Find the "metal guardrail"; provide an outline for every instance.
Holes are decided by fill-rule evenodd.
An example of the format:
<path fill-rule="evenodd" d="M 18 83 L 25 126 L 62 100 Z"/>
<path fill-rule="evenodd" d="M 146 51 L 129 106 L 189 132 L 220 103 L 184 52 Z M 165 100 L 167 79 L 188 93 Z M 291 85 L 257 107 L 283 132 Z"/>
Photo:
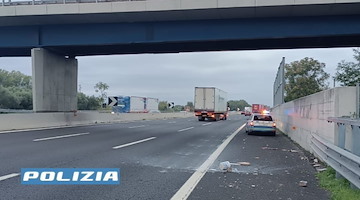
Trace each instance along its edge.
<path fill-rule="evenodd" d="M 40 0 L 16 1 L 6 0 L 8 1 L 2 0 L 2 6 L 8 6 L 27 5 L 37 5 L 56 4 L 65 4 L 84 3 L 95 3 L 110 2 L 114 2 L 133 1 L 147 1 L 145 0 Z"/>
<path fill-rule="evenodd" d="M 360 135 L 360 120 L 356 120 L 348 118 L 328 118 L 328 121 L 337 123 L 338 131 L 336 135 L 338 139 L 336 145 L 329 142 L 319 136 L 315 134 L 312 134 L 311 142 L 310 146 L 319 157 L 330 166 L 336 170 L 337 174 L 339 174 L 345 178 L 352 183 L 355 187 L 360 188 L 360 156 L 359 158 L 360 153 L 358 150 L 360 147 L 359 141 Z M 346 150 L 345 147 L 346 139 L 346 135 L 351 136 L 351 150 Z M 345 134 L 346 129 L 345 126 L 351 126 L 352 133 Z"/>
<path fill-rule="evenodd" d="M 340 124 L 347 125 L 360 126 L 360 120 L 358 119 L 345 118 L 341 118 L 329 117 L 328 120 L 328 122 L 334 122 Z"/>

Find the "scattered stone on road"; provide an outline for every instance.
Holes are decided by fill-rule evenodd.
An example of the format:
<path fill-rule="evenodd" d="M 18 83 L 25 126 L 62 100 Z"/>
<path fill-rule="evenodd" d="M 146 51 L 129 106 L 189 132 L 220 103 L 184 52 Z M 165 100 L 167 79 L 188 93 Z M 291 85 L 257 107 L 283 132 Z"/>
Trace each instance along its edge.
<path fill-rule="evenodd" d="M 306 181 L 300 181 L 299 184 L 300 187 L 307 187 L 307 183 L 309 182 Z"/>

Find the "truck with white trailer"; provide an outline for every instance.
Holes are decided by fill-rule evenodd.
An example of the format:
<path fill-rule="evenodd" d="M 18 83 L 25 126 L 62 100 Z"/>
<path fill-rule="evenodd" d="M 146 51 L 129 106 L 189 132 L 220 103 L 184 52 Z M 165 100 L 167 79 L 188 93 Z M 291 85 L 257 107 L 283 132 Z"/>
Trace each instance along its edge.
<path fill-rule="evenodd" d="M 156 98 L 148 98 L 150 97 L 146 98 L 146 112 L 159 112 L 159 107 L 158 109 L 159 104 L 159 100 Z"/>
<path fill-rule="evenodd" d="M 142 97 L 132 96 L 118 96 L 117 101 L 117 106 L 113 106 L 113 111 L 119 113 L 145 113 L 146 111 L 146 98 Z"/>
<path fill-rule="evenodd" d="M 228 116 L 228 114 L 227 93 L 226 92 L 214 87 L 195 87 L 194 109 L 195 115 L 196 116 L 197 116 L 199 121 L 203 121 L 206 119 L 216 121 L 221 119 L 226 120 Z"/>
<path fill-rule="evenodd" d="M 159 100 L 155 98 L 142 97 L 134 96 L 118 96 L 117 99 L 117 106 L 113 106 L 113 112 L 120 113 L 141 113 L 154 112 L 158 112 L 158 110 Z"/>
<path fill-rule="evenodd" d="M 245 111 L 244 115 L 246 116 L 250 116 L 252 113 L 252 107 L 245 107 L 244 110 Z"/>

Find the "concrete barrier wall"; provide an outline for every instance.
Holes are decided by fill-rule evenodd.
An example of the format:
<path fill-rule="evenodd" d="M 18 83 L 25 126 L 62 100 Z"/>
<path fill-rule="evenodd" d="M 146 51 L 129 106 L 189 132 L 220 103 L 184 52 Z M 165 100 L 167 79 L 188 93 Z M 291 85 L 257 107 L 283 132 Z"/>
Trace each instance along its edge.
<path fill-rule="evenodd" d="M 182 118 L 194 116 L 194 114 L 190 112 L 172 113 L 122 113 L 116 114 L 104 113 L 100 113 L 96 111 L 80 111 L 76 113 L 71 112 L 67 113 L 36 113 L 14 114 L 4 114 L 0 115 L 0 131 L 12 130 L 29 129 L 36 128 L 53 127 L 66 126 L 83 125 L 99 123 L 110 123 L 127 121 L 144 120 L 162 119 L 177 118 Z"/>
<path fill-rule="evenodd" d="M 324 91 L 308 96 L 283 104 L 278 106 L 273 109 L 272 114 L 276 120 L 278 129 L 285 133 L 292 139 L 308 151 L 312 152 L 310 145 L 311 133 L 315 133 L 334 144 L 336 139 L 335 136 L 335 124 L 327 121 L 328 117 L 352 116 L 356 109 L 356 87 L 339 87 Z"/>

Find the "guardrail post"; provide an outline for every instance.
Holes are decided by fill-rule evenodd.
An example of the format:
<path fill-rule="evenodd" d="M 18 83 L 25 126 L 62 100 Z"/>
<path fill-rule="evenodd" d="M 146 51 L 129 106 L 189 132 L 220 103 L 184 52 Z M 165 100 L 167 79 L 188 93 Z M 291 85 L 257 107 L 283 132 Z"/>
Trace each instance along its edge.
<path fill-rule="evenodd" d="M 359 143 L 360 139 L 360 128 L 359 126 L 351 125 L 352 133 L 352 153 L 358 156 L 360 156 L 360 147 Z M 350 183 L 351 188 L 356 189 L 360 189 L 355 186 L 355 185 L 351 183 L 351 185 Z"/>
<path fill-rule="evenodd" d="M 337 136 L 338 141 L 337 139 L 337 143 L 336 145 L 341 148 L 344 149 L 345 149 L 345 140 L 346 128 L 345 124 L 337 123 L 338 131 L 337 130 L 338 138 Z M 340 173 L 336 172 L 336 178 L 344 178 Z"/>
<path fill-rule="evenodd" d="M 360 147 L 359 143 L 360 139 L 360 127 L 358 126 L 351 125 L 352 131 L 352 153 L 358 156 L 360 156 Z"/>
<path fill-rule="evenodd" d="M 360 83 L 357 83 L 356 86 L 356 110 L 355 112 L 356 118 L 360 118 Z"/>
<path fill-rule="evenodd" d="M 344 124 L 338 123 L 337 122 L 338 130 L 338 140 L 336 145 L 341 148 L 344 149 L 345 149 L 345 138 L 346 126 Z"/>

